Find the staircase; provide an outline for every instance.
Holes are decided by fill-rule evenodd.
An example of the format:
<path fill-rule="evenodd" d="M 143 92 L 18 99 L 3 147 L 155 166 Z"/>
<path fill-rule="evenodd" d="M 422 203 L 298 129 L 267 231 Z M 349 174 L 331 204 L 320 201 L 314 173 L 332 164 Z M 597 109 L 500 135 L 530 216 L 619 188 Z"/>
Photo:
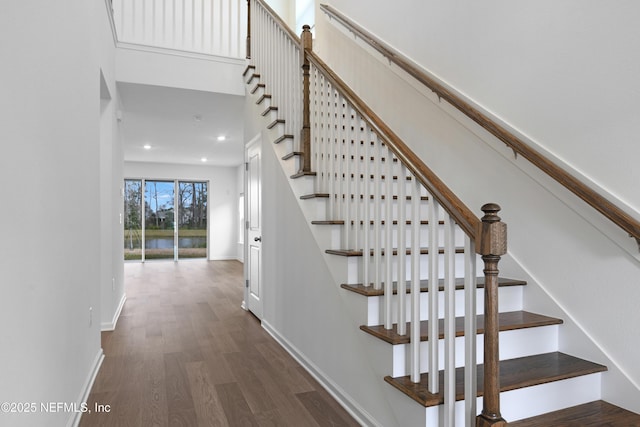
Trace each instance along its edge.
<path fill-rule="evenodd" d="M 559 351 L 559 333 L 563 320 L 523 310 L 523 292 L 526 282 L 516 279 L 499 277 L 488 286 L 489 275 L 476 277 L 475 264 L 483 262 L 468 239 L 469 227 L 450 215 L 447 206 L 439 210 L 432 191 L 419 185 L 421 176 L 405 164 L 404 155 L 391 149 L 389 140 L 380 137 L 381 129 L 367 122 L 353 103 L 354 94 L 340 95 L 333 80 L 319 76 L 320 63 L 315 67 L 305 64 L 315 77 L 312 81 L 311 123 L 302 123 L 304 141 L 305 129 L 312 137 L 314 148 L 310 152 L 288 124 L 281 106 L 274 99 L 288 99 L 282 91 L 275 97 L 256 65 L 249 65 L 244 74 L 248 94 L 253 99 L 285 170 L 305 212 L 316 216 L 307 218 L 328 258 L 339 258 L 345 283 L 327 284 L 340 287 L 367 337 L 367 350 L 389 398 L 398 409 L 395 418 L 406 426 L 473 425 L 485 394 L 484 357 L 485 314 L 485 300 L 487 288 L 496 284 L 499 303 L 499 407 L 503 418 L 514 426 L 640 426 L 640 416 L 600 400 L 601 376 L 607 367 Z M 484 224 L 499 222 L 497 206 L 485 205 Z M 445 313 L 445 318 L 429 319 L 429 313 Z M 498 415 L 494 422 L 477 425 L 505 425 Z M 478 368 L 469 371 L 470 362 Z"/>

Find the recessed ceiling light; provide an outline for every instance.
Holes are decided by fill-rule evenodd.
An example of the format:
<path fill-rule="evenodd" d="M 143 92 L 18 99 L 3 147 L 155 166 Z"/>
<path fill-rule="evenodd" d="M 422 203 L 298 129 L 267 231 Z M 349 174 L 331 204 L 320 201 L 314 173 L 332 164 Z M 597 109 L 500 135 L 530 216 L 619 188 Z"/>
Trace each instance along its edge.
<path fill-rule="evenodd" d="M 151 145 L 150 144 L 146 144 L 142 147 L 146 150 L 150 150 L 151 149 Z"/>
<path fill-rule="evenodd" d="M 221 135 L 217 137 L 217 141 L 224 141 L 226 140 L 226 136 L 222 135 Z"/>
<path fill-rule="evenodd" d="M 206 157 L 202 157 L 201 160 L 203 162 L 207 162 L 207 158 Z"/>

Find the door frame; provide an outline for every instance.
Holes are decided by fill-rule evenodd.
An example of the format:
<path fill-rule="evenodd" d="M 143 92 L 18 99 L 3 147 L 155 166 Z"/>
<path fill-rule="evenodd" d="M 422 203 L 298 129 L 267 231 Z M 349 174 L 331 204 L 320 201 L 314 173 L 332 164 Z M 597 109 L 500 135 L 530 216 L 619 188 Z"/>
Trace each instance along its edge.
<path fill-rule="evenodd" d="M 250 217 L 249 206 L 251 197 L 249 189 L 249 149 L 257 145 L 260 147 L 260 163 L 259 172 L 260 182 L 262 182 L 262 136 L 260 132 L 251 139 L 245 143 L 244 156 L 245 161 L 244 182 L 244 205 L 245 223 L 243 227 L 244 237 L 244 245 L 243 249 L 244 255 L 244 297 L 241 306 L 245 311 L 250 311 L 249 302 L 250 282 L 249 284 L 250 270 L 250 249 L 251 243 L 249 237 L 249 225 Z M 260 295 L 260 304 L 264 308 L 264 285 L 262 268 L 260 268 L 259 279 L 261 288 Z M 262 217 L 262 206 L 260 206 L 259 215 L 260 228 L 263 224 Z M 257 317 L 261 320 L 263 311 L 261 308 L 259 315 L 251 311 Z M 260 265 L 262 265 L 262 245 L 260 251 Z M 260 187 L 260 205 L 262 205 L 262 192 Z"/>

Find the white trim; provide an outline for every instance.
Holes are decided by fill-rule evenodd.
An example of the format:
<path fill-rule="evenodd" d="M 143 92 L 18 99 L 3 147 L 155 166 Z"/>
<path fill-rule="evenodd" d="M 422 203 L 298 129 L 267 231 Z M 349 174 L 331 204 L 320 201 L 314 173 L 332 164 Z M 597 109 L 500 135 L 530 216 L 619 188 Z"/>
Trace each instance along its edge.
<path fill-rule="evenodd" d="M 105 5 L 111 29 L 114 46 L 115 47 L 117 47 L 118 42 L 116 26 L 115 25 L 111 0 L 104 0 Z"/>
<path fill-rule="evenodd" d="M 103 322 L 101 325 L 101 332 L 113 331 L 115 330 L 117 323 L 126 300 L 126 294 L 123 294 L 118 306 L 112 318 L 111 322 Z"/>
<path fill-rule="evenodd" d="M 533 274 L 518 257 L 514 256 L 511 252 L 509 255 L 516 264 L 523 270 L 526 275 L 528 275 L 532 282 L 535 282 L 545 295 L 549 299 L 562 311 L 562 316 L 568 318 L 578 329 L 602 354 L 606 358 L 606 362 L 598 361 L 598 363 L 609 365 L 613 365 L 625 378 L 630 383 L 640 392 L 640 384 L 630 375 L 626 371 L 607 350 L 570 312 L 565 305 L 560 302 L 548 289 L 538 277 Z"/>
<path fill-rule="evenodd" d="M 341 387 L 328 377 L 325 373 L 303 354 L 266 321 L 262 320 L 262 327 L 311 375 L 314 379 L 320 383 L 323 387 L 360 425 L 364 426 L 383 427 L 374 417 L 361 407 L 359 403 L 344 391 Z"/>
<path fill-rule="evenodd" d="M 239 261 L 236 256 L 217 256 L 209 259 L 209 261 Z M 183 260 L 180 261 L 184 261 L 184 258 Z"/>
<path fill-rule="evenodd" d="M 230 64 L 234 65 L 245 66 L 246 62 L 246 58 L 234 57 L 229 57 L 225 56 L 208 54 L 190 51 L 144 45 L 134 43 L 117 41 L 117 48 L 124 49 L 133 50 L 159 54 L 170 55 L 189 58 Z"/>
<path fill-rule="evenodd" d="M 77 403 L 77 407 L 81 407 L 81 403 L 86 403 L 89 397 L 92 388 L 96 378 L 101 366 L 104 359 L 104 354 L 102 348 L 100 348 L 94 360 L 94 362 L 88 376 L 82 389 L 80 397 Z M 81 421 L 82 412 L 73 412 L 67 424 L 68 427 L 77 427 Z"/>

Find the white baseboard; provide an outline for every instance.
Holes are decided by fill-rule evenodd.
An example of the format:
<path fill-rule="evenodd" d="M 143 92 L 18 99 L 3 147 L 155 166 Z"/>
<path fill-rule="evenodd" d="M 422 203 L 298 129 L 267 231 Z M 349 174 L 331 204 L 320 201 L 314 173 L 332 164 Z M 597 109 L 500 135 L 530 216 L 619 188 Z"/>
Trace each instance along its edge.
<path fill-rule="evenodd" d="M 116 327 L 118 319 L 119 319 L 121 312 L 126 300 L 126 294 L 123 294 L 118 306 L 111 321 L 112 322 L 103 322 L 101 325 L 101 332 L 110 331 L 114 331 Z"/>
<path fill-rule="evenodd" d="M 302 367 L 306 369 L 313 378 L 320 383 L 323 387 L 361 426 L 383 427 L 374 418 L 337 384 L 319 369 L 313 362 L 308 359 L 293 345 L 266 321 L 262 319 L 262 327 L 292 356 Z"/>
<path fill-rule="evenodd" d="M 235 256 L 217 256 L 215 257 L 210 257 L 209 260 L 212 261 L 227 261 L 231 260 L 238 261 L 237 257 Z"/>
<path fill-rule="evenodd" d="M 91 369 L 81 391 L 80 397 L 77 402 L 77 407 L 81 407 L 82 404 L 87 402 L 90 393 L 104 358 L 104 354 L 102 348 L 100 348 L 95 358 Z M 68 427 L 77 427 L 81 421 L 82 412 L 73 412 L 67 424 Z"/>

